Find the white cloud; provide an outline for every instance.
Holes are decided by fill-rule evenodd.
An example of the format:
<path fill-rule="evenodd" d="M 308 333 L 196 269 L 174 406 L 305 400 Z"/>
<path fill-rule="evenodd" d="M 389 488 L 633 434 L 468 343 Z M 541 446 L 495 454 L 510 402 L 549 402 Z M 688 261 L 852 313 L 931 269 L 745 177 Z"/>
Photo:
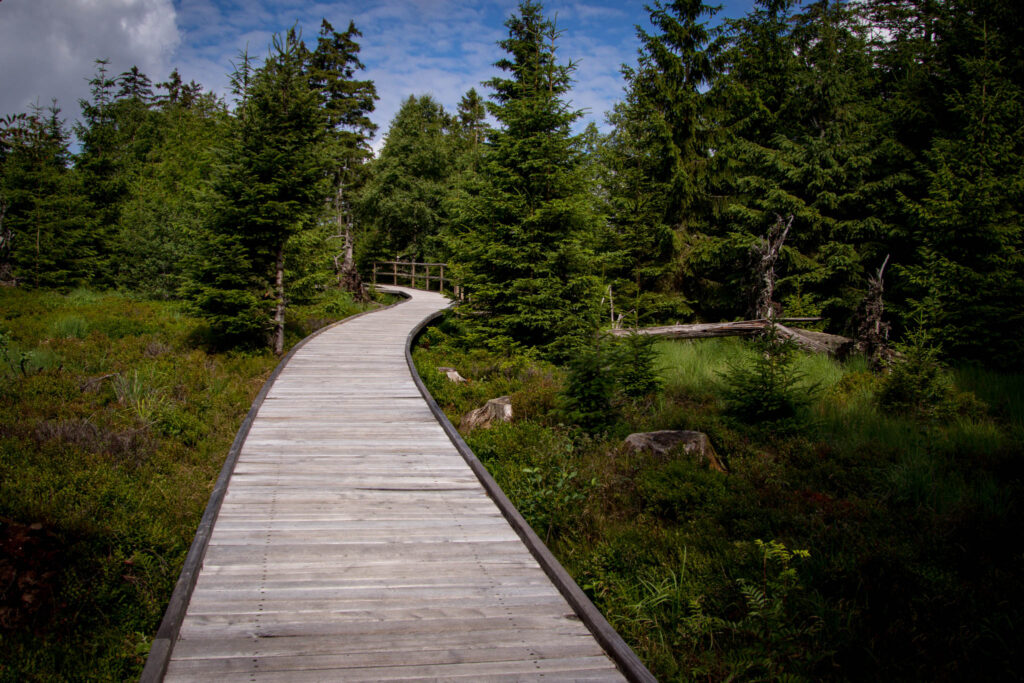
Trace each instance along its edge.
<path fill-rule="evenodd" d="M 52 98 L 58 99 L 66 117 L 73 118 L 78 114 L 77 100 L 89 96 L 88 80 L 94 73 L 93 60 L 104 58 L 110 60 L 109 71 L 114 76 L 136 65 L 155 81 L 164 79 L 170 70 L 170 57 L 180 41 L 173 0 L 4 0 L 0 6 L 0 61 L 4 64 L 0 76 L 0 114 L 24 111 L 34 102 L 47 106 Z"/>

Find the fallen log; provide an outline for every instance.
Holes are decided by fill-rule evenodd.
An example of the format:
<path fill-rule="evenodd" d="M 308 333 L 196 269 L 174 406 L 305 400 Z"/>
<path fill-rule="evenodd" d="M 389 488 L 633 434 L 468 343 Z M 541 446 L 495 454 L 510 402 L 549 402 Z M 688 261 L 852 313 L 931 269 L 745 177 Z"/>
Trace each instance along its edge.
<path fill-rule="evenodd" d="M 695 339 L 734 336 L 753 336 L 762 332 L 769 322 L 764 319 L 714 323 L 702 323 L 631 329 L 617 329 L 610 332 L 615 336 L 626 336 L 633 333 L 675 339 Z M 776 327 L 780 335 L 791 340 L 799 347 L 810 351 L 835 355 L 842 355 L 850 351 L 854 346 L 854 340 L 843 336 L 785 326 L 776 322 Z"/>

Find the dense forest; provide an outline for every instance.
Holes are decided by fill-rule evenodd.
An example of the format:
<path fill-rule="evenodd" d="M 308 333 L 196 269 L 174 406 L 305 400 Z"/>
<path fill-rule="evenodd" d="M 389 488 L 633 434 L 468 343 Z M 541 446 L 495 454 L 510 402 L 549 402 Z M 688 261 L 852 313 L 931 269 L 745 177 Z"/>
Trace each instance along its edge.
<path fill-rule="evenodd" d="M 1019 12 L 1010 2 L 796 2 L 760 2 L 748 16 L 709 26 L 716 10 L 700 2 L 654 3 L 636 64 L 623 66 L 627 92 L 608 117 L 611 133 L 572 131 L 582 114 L 570 106 L 574 64 L 556 60 L 558 32 L 533 6 L 511 30 L 487 100 L 472 88 L 450 113 L 430 96 L 410 95 L 391 124 L 378 157 L 368 149 L 375 85 L 357 79 L 360 34 L 353 24 L 342 34 L 326 23 L 312 51 L 292 31 L 279 39 L 264 65 L 239 55 L 231 105 L 173 74 L 157 85 L 135 68 L 112 77 L 101 60 L 74 131 L 78 152 L 56 106 L 6 116 L 2 130 L 2 235 L 0 269 L 4 281 L 32 287 L 112 287 L 190 301 L 231 344 L 250 343 L 274 328 L 285 300 L 302 301 L 343 278 L 350 286 L 375 258 L 451 261 L 472 298 L 468 306 L 491 313 L 478 332 L 493 347 L 534 348 L 555 358 L 598 327 L 609 286 L 629 326 L 668 321 L 733 319 L 757 312 L 752 249 L 779 221 L 791 226 L 778 260 L 774 304 L 787 316 L 822 316 L 825 329 L 854 336 L 860 326 L 869 279 L 884 264 L 885 305 L 894 340 L 920 328 L 946 357 L 1020 368 L 1021 311 L 1022 67 Z"/>
<path fill-rule="evenodd" d="M 64 293 L 95 306 L 99 293 L 195 322 L 173 345 L 235 359 L 285 351 L 289 316 L 306 306 L 326 321 L 370 304 L 366 280 L 376 260 L 444 262 L 466 296 L 442 325 L 425 333 L 416 364 L 453 419 L 498 393 L 511 393 L 517 421 L 470 438 L 471 445 L 532 524 L 659 677 L 767 680 L 786 678 L 1004 679 L 1018 670 L 1022 557 L 1006 534 L 1020 521 L 1024 301 L 1024 10 L 1004 0 L 760 0 L 745 18 L 717 21 L 717 9 L 698 0 L 653 1 L 635 63 L 622 66 L 625 90 L 602 131 L 571 106 L 575 64 L 559 52 L 560 29 L 539 4 L 524 0 L 508 21 L 495 76 L 448 109 L 430 95 L 409 94 L 373 154 L 375 84 L 362 78 L 358 28 L 337 32 L 326 20 L 309 46 L 293 27 L 275 38 L 263 63 L 243 52 L 231 66 L 232 96 L 221 98 L 174 72 L 157 84 L 136 68 L 113 76 L 99 59 L 81 118 L 69 129 L 57 103 L 0 119 L 0 279 L 8 292 L 0 320 L 3 479 L 29 476 L 14 465 L 49 437 L 15 427 L 20 401 L 38 400 L 40 378 L 69 371 L 22 350 L 45 341 L 27 326 L 30 295 L 57 311 Z M 607 459 L 625 433 L 643 428 L 701 429 L 710 435 L 724 464 L 722 473 L 681 460 Z M 764 318 L 765 333 L 750 343 L 655 343 L 638 335 L 611 338 L 608 328 Z M 855 340 L 860 354 L 842 361 L 802 357 L 772 324 L 786 316 Z M 152 629 L 187 543 L 187 531 L 144 596 L 149 612 L 133 621 L 129 650 Z M 43 518 L 60 533 L 62 512 L 18 497 L 0 507 L 10 526 Z M 474 382 L 446 387 L 430 369 L 453 364 Z"/>

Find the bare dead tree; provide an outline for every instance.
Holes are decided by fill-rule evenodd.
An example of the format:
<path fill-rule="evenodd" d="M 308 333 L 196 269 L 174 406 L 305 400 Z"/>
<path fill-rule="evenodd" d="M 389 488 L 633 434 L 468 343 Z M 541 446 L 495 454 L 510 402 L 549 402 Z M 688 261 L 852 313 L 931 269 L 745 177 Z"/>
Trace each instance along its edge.
<path fill-rule="evenodd" d="M 330 238 L 343 240 L 341 252 L 332 256 L 338 281 L 339 288 L 352 294 L 356 301 L 363 302 L 369 302 L 369 296 L 365 285 L 362 281 L 354 262 L 354 239 L 353 222 L 351 208 L 345 195 L 346 180 L 349 170 L 347 163 L 340 169 L 337 186 L 337 190 L 332 201 L 338 232 Z"/>
<path fill-rule="evenodd" d="M 9 228 L 5 226 L 5 219 L 8 206 L 3 197 L 0 197 L 0 283 L 9 283 L 14 281 L 10 259 L 10 254 L 12 249 L 13 233 Z"/>
<path fill-rule="evenodd" d="M 887 254 L 882 264 L 874 275 L 868 278 L 868 290 L 861 306 L 860 323 L 857 335 L 857 340 L 874 367 L 880 367 L 883 361 L 891 355 L 888 343 L 889 332 L 891 327 L 889 323 L 883 321 L 884 305 L 883 299 L 884 287 L 884 271 L 891 257 Z"/>
<path fill-rule="evenodd" d="M 785 220 L 781 215 L 776 215 L 776 220 L 766 236 L 760 240 L 752 249 L 753 254 L 757 261 L 755 265 L 755 273 L 757 285 L 757 291 L 755 307 L 755 317 L 770 320 L 775 318 L 781 306 L 773 300 L 776 281 L 775 267 L 783 245 L 794 220 L 794 216 L 790 214 Z"/>

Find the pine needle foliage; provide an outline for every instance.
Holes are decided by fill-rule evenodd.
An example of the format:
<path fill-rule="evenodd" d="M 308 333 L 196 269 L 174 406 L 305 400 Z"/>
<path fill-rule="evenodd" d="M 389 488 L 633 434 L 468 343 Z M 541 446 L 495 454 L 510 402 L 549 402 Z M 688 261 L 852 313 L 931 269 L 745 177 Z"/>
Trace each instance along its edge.
<path fill-rule="evenodd" d="M 496 349 L 527 348 L 553 359 L 563 359 L 596 328 L 597 281 L 592 272 L 593 257 L 587 244 L 594 227 L 578 143 L 569 130 L 581 113 L 571 109 L 566 101 L 575 64 L 560 64 L 556 56 L 559 34 L 554 23 L 543 16 L 541 5 L 526 0 L 506 23 L 510 36 L 499 43 L 508 54 L 496 64 L 505 74 L 486 83 L 494 92 L 488 108 L 501 125 L 490 134 L 477 185 L 454 217 L 452 256 L 456 277 L 462 281 L 469 297 L 466 309 L 473 339 Z"/>
<path fill-rule="evenodd" d="M 279 271 L 283 271 L 284 248 L 290 237 L 313 226 L 325 200 L 328 160 L 321 147 L 326 133 L 318 93 L 310 87 L 304 64 L 304 49 L 296 33 L 290 30 L 285 37 L 275 37 L 272 52 L 262 67 L 252 74 L 250 87 L 244 94 L 223 154 L 219 175 L 215 182 L 218 196 L 210 216 L 209 233 L 193 264 L 193 275 L 188 290 L 195 309 L 208 320 L 216 336 L 230 344 L 259 345 L 273 328 L 282 329 L 272 316 L 283 299 L 283 283 L 276 282 Z"/>
<path fill-rule="evenodd" d="M 726 386 L 723 395 L 726 411 L 736 417 L 753 422 L 771 422 L 782 430 L 794 421 L 800 408 L 808 405 L 814 390 L 800 386 L 805 376 L 795 368 L 796 347 L 793 341 L 782 336 L 774 323 L 770 323 L 753 343 L 758 352 L 753 361 L 733 363 L 722 376 Z"/>

